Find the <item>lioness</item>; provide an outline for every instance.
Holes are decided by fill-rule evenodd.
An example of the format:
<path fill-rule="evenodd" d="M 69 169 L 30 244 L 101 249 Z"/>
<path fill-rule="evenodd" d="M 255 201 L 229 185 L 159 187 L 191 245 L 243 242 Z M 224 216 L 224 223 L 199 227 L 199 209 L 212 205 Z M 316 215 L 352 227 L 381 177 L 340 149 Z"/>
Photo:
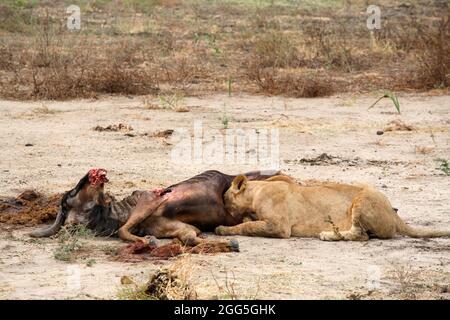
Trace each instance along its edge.
<path fill-rule="evenodd" d="M 239 235 L 288 238 L 292 236 L 299 237 L 318 237 L 322 240 L 330 241 L 337 240 L 354 240 L 365 241 L 372 237 L 384 239 L 391 238 L 397 235 L 404 235 L 412 237 L 437 237 L 450 236 L 450 231 L 419 230 L 406 225 L 397 214 L 386 197 L 380 192 L 370 187 L 333 183 L 323 183 L 310 186 L 302 186 L 286 176 L 275 176 L 264 181 L 249 181 L 244 175 L 239 175 L 233 181 L 231 186 L 226 192 L 224 196 L 225 207 L 230 214 L 236 217 L 244 218 L 244 222 L 235 226 L 220 226 L 215 229 L 216 234 L 223 235 Z"/>

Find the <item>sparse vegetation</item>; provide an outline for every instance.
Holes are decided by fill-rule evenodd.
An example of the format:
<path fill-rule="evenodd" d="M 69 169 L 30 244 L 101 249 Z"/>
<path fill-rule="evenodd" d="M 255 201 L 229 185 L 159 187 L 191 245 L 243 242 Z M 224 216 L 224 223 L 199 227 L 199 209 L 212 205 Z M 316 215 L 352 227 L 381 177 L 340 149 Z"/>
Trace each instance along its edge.
<path fill-rule="evenodd" d="M 217 297 L 220 299 L 227 300 L 235 300 L 239 299 L 238 295 L 236 291 L 236 280 L 234 272 L 231 272 L 232 276 L 231 280 L 228 273 L 226 269 L 225 272 L 225 276 L 224 283 L 223 285 L 219 284 L 219 282 L 217 278 L 213 275 L 213 278 L 221 295 L 221 296 Z"/>
<path fill-rule="evenodd" d="M 94 259 L 90 259 L 86 262 L 86 266 L 90 267 L 94 266 L 94 265 L 96 262 L 96 260 Z"/>
<path fill-rule="evenodd" d="M 416 57 L 418 62 L 418 71 L 413 79 L 413 83 L 416 88 L 432 89 L 433 88 L 444 88 L 450 86 L 450 43 L 449 39 L 450 31 L 450 9 L 448 9 L 446 16 L 442 17 L 435 28 L 424 25 L 416 24 L 417 32 L 418 36 Z"/>
<path fill-rule="evenodd" d="M 176 94 L 168 95 L 161 95 L 157 98 L 159 98 L 160 105 L 162 109 L 169 109 L 178 112 L 187 112 L 190 110 L 183 104 L 184 97 L 182 94 L 174 93 Z"/>
<path fill-rule="evenodd" d="M 141 286 L 138 286 L 134 283 L 130 285 L 124 285 L 118 290 L 117 295 L 117 299 L 122 300 L 156 300 L 155 298 L 145 293 L 146 287 L 145 285 Z"/>
<path fill-rule="evenodd" d="M 443 172 L 444 174 L 449 175 L 450 175 L 450 167 L 448 161 L 446 159 L 442 159 L 440 158 L 435 160 L 438 162 L 439 166 L 439 167 L 435 169 L 437 169 Z"/>
<path fill-rule="evenodd" d="M 260 278 L 257 279 L 256 284 L 255 292 L 248 295 L 239 294 L 236 283 L 236 278 L 234 273 L 232 270 L 229 275 L 228 269 L 224 271 L 225 276 L 223 282 L 220 280 L 213 274 L 212 275 L 219 292 L 217 299 L 224 300 L 233 300 L 246 299 L 253 300 L 257 299 L 260 292 Z"/>
<path fill-rule="evenodd" d="M 104 245 L 100 247 L 100 249 L 104 254 L 109 256 L 113 256 L 117 255 L 117 251 L 118 247 L 117 246 L 109 245 Z"/>
<path fill-rule="evenodd" d="M 393 103 L 398 113 L 402 113 L 400 111 L 400 105 L 396 96 L 395 93 L 391 92 L 387 91 L 389 92 L 386 92 L 371 105 L 368 109 L 370 109 L 374 107 L 378 102 L 384 98 L 390 98 Z"/>
<path fill-rule="evenodd" d="M 220 119 L 222 124 L 222 128 L 224 129 L 228 129 L 229 119 L 229 118 L 225 112 L 224 112 L 221 118 Z"/>
<path fill-rule="evenodd" d="M 184 256 L 171 264 L 158 270 L 156 273 L 152 274 L 147 284 L 143 285 L 138 285 L 128 277 L 130 283 L 123 284 L 117 295 L 118 298 L 124 300 L 192 300 L 197 298 L 197 294 L 190 279 L 193 267 L 189 260 L 189 256 Z"/>
<path fill-rule="evenodd" d="M 63 226 L 56 236 L 58 240 L 58 247 L 55 249 L 54 254 L 55 259 L 66 262 L 72 262 L 76 260 L 77 255 L 85 245 L 85 244 L 82 240 L 93 236 L 93 232 L 82 225 L 77 225 L 75 226 L 65 227 Z"/>
<path fill-rule="evenodd" d="M 0 5 L 0 33 L 4 35 L 0 41 L 0 96 L 4 98 L 25 99 L 67 99 L 81 97 L 95 97 L 101 94 L 159 95 L 165 97 L 174 92 L 193 94 L 201 92 L 227 91 L 231 94 L 231 78 L 235 89 L 246 92 L 257 92 L 298 97 L 316 97 L 329 95 L 339 91 L 366 92 L 382 89 L 399 91 L 407 89 L 448 89 L 450 84 L 449 10 L 442 2 L 431 2 L 425 6 L 384 6 L 382 28 L 370 34 L 360 14 L 368 5 L 363 1 L 322 1 L 318 2 L 300 1 L 145 1 L 135 0 L 116 3 L 109 0 L 79 2 L 83 14 L 81 31 L 73 32 L 66 29 L 65 2 L 61 1 L 7 0 Z"/>
<path fill-rule="evenodd" d="M 316 73 L 304 74 L 296 74 L 288 72 L 282 72 L 274 68 L 264 68 L 257 62 L 250 66 L 248 70 L 247 77 L 256 83 L 261 90 L 268 94 L 275 95 L 282 95 L 296 97 L 319 97 L 331 95 L 335 92 L 335 84 L 332 83 L 331 79 L 326 76 L 320 76 Z"/>
<path fill-rule="evenodd" d="M 48 115 L 54 114 L 58 112 L 57 110 L 51 109 L 47 106 L 43 104 L 42 103 L 41 107 L 40 107 L 33 109 L 33 113 L 37 114 Z"/>
<path fill-rule="evenodd" d="M 419 280 L 420 271 L 414 269 L 410 262 L 405 265 L 403 264 L 395 264 L 388 272 L 392 279 L 394 283 L 395 287 L 392 291 L 393 294 L 398 294 L 404 299 L 415 299 L 418 292 L 423 291 L 423 286 Z"/>

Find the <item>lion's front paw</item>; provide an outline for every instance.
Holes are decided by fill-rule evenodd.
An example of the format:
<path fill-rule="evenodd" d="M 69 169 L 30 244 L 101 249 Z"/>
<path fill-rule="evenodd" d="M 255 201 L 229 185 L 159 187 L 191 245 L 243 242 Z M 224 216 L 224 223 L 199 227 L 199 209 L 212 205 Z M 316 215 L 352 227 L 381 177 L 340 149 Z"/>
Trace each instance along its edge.
<path fill-rule="evenodd" d="M 319 235 L 320 240 L 325 241 L 331 241 L 336 240 L 335 237 L 335 236 L 334 232 L 330 232 L 324 231 L 325 232 L 321 232 Z"/>
<path fill-rule="evenodd" d="M 226 230 L 227 232 L 227 227 L 223 226 L 219 226 L 215 228 L 215 234 L 220 235 L 225 235 L 227 234 Z"/>

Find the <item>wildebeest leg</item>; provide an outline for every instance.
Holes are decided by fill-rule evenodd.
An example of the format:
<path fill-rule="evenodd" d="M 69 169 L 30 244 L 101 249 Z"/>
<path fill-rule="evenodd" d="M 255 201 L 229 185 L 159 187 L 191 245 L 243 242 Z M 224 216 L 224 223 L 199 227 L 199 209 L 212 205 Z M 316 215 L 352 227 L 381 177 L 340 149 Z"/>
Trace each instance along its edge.
<path fill-rule="evenodd" d="M 184 245 L 191 246 L 195 246 L 204 245 L 203 249 L 210 248 L 210 249 L 214 248 L 212 252 L 219 252 L 224 251 L 225 248 L 228 248 L 232 251 L 239 251 L 239 243 L 233 239 L 229 241 L 206 240 L 197 236 L 202 232 L 199 229 L 192 225 L 175 220 L 163 218 L 152 223 L 152 229 L 156 226 L 164 226 L 159 229 L 155 229 L 155 235 L 159 238 L 178 238 Z"/>
<path fill-rule="evenodd" d="M 149 217 L 165 200 L 164 198 L 158 195 L 151 191 L 142 194 L 130 216 L 125 224 L 118 230 L 118 234 L 121 239 L 127 241 L 140 241 L 144 243 L 148 243 L 150 239 L 147 237 L 140 237 L 132 234 L 130 230 Z"/>
<path fill-rule="evenodd" d="M 152 228 L 154 228 L 154 234 L 159 238 L 177 238 L 184 244 L 190 246 L 195 246 L 199 244 L 204 243 L 206 240 L 197 236 L 202 232 L 199 229 L 192 225 L 187 224 L 180 221 L 175 220 L 166 218 L 162 218 L 152 222 Z"/>

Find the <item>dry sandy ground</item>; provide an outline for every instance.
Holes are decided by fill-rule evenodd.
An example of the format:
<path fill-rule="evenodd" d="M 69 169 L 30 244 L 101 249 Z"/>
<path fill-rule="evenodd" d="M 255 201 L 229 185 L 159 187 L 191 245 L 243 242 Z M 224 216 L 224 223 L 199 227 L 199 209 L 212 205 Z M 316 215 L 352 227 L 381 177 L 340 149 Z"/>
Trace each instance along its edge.
<path fill-rule="evenodd" d="M 340 97 L 313 99 L 289 99 L 274 97 L 216 95 L 212 96 L 185 98 L 183 102 L 191 112 L 181 113 L 170 110 L 152 110 L 144 107 L 140 97 L 109 97 L 91 101 L 49 102 L 14 102 L 0 101 L 0 132 L 2 148 L 0 158 L 0 196 L 12 196 L 25 189 L 32 188 L 48 193 L 67 191 L 92 167 L 108 168 L 111 182 L 108 187 L 114 195 L 123 196 L 136 189 L 167 185 L 212 168 L 232 173 L 255 169 L 258 165 L 192 163 L 176 164 L 169 157 L 175 141 L 141 135 L 161 130 L 186 128 L 192 132 L 194 120 L 202 120 L 204 130 L 221 129 L 224 117 L 228 119 L 228 128 L 279 128 L 280 168 L 297 179 L 327 179 L 345 182 L 361 182 L 374 185 L 387 194 L 403 219 L 412 225 L 450 229 L 450 178 L 437 169 L 436 157 L 450 159 L 450 96 L 401 95 L 402 115 L 396 114 L 391 102 L 386 100 L 367 112 L 367 107 L 375 100 L 375 96 Z M 232 290 L 239 298 L 314 299 L 430 298 L 448 299 L 450 279 L 450 239 L 425 240 L 402 238 L 382 241 L 329 243 L 313 239 L 272 239 L 240 237 L 241 253 L 194 256 L 188 258 L 194 269 L 192 279 L 200 298 L 227 298 Z M 116 298 L 121 287 L 120 278 L 125 275 L 142 282 L 147 279 L 150 273 L 168 262 L 121 263 L 112 261 L 105 252 L 122 244 L 116 239 L 86 239 L 88 250 L 76 263 L 71 264 L 55 260 L 53 254 L 58 240 L 32 240 L 25 234 L 31 229 L 2 225 L 0 233 L 0 297 L 9 299 L 100 298 Z M 134 137 L 126 136 L 124 132 L 96 132 L 93 126 L 125 123 L 132 126 Z M 417 128 L 413 131 L 398 131 L 377 135 L 389 122 L 397 118 Z M 323 153 L 340 158 L 333 163 L 312 166 L 298 160 L 318 156 Z M 74 281 L 79 275 L 80 287 Z"/>

